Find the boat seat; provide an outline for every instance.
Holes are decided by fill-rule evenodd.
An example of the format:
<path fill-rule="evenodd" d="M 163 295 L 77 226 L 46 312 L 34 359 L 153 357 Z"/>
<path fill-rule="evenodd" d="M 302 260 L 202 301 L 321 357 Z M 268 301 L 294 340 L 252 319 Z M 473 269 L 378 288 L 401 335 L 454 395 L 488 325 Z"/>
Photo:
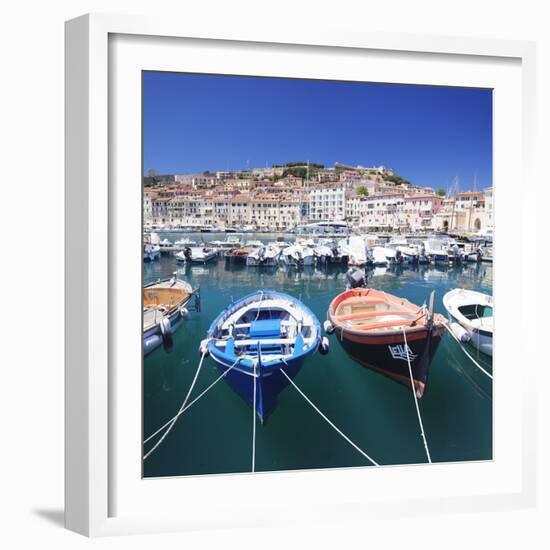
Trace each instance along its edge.
<path fill-rule="evenodd" d="M 261 349 L 261 352 L 280 353 L 282 349 L 279 343 L 270 342 L 270 340 L 279 339 L 281 335 L 281 319 L 263 319 L 251 322 L 249 332 L 250 337 L 257 340 L 257 343 L 250 346 L 251 351 Z M 261 341 L 265 339 L 265 344 Z"/>
<path fill-rule="evenodd" d="M 362 325 L 357 325 L 353 327 L 353 331 L 362 331 L 369 332 L 373 330 L 384 328 L 413 326 L 415 319 L 397 319 L 393 320 L 371 323 L 367 323 Z"/>
<path fill-rule="evenodd" d="M 367 319 L 376 317 L 380 317 L 392 315 L 399 315 L 413 318 L 415 315 L 411 312 L 399 310 L 388 310 L 384 311 L 378 310 L 373 311 L 352 313 L 345 315 L 336 316 L 336 321 L 343 321 L 356 320 Z"/>
<path fill-rule="evenodd" d="M 387 300 L 382 298 L 369 297 L 366 295 L 361 296 L 353 296 L 345 299 L 341 301 L 337 306 L 340 307 L 347 305 L 354 305 L 361 304 L 368 305 L 383 304 L 387 303 Z"/>
<path fill-rule="evenodd" d="M 270 338 L 279 337 L 281 332 L 281 319 L 262 319 L 262 320 L 251 321 L 249 332 L 251 338 Z"/>

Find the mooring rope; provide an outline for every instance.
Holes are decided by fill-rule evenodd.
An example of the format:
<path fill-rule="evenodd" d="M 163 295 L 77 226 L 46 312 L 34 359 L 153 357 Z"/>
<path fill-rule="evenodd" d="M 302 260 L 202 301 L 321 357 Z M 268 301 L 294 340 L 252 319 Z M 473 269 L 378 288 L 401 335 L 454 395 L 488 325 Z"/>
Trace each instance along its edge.
<path fill-rule="evenodd" d="M 179 417 L 201 398 L 236 366 L 240 362 L 241 358 L 238 358 L 229 368 L 222 373 L 194 399 L 186 405 L 184 401 L 177 414 L 169 420 L 152 434 L 144 440 L 144 444 L 145 444 L 161 432 L 166 428 L 169 427 L 162 437 L 152 449 L 144 456 L 144 460 L 160 445 Z M 185 400 L 187 400 L 192 388 L 191 387 Z M 203 362 L 204 354 L 200 361 Z M 196 370 L 199 372 L 200 368 Z"/>
<path fill-rule="evenodd" d="M 338 428 L 335 424 L 322 413 L 318 408 L 300 389 L 294 382 L 286 373 L 282 368 L 280 368 L 281 372 L 287 379 L 290 383 L 298 392 L 323 419 L 340 435 L 352 446 L 362 455 L 367 459 L 375 466 L 379 466 L 379 464 L 375 461 Z M 283 361 L 288 367 L 288 364 L 283 360 Z"/>
<path fill-rule="evenodd" d="M 199 364 L 194 376 L 193 380 L 185 398 L 178 412 L 172 420 L 165 432 L 159 440 L 144 456 L 144 460 L 148 458 L 160 445 L 176 423 L 177 419 L 185 407 L 196 382 L 203 363 L 207 353 L 206 349 L 202 354 Z"/>
<path fill-rule="evenodd" d="M 478 369 L 479 369 L 487 376 L 491 379 L 493 379 L 493 376 L 480 365 L 471 355 L 465 348 L 462 343 L 455 335 L 450 328 L 450 324 L 451 323 L 447 322 L 447 332 L 451 334 L 451 335 L 459 345 L 460 349 L 465 353 Z"/>
<path fill-rule="evenodd" d="M 257 365 L 257 361 L 254 361 L 253 366 L 253 424 L 252 447 L 252 467 L 250 471 L 255 472 L 255 459 L 256 437 L 256 400 L 257 384 L 256 369 Z"/>
<path fill-rule="evenodd" d="M 415 389 L 414 381 L 412 373 L 412 369 L 409 354 L 409 348 L 407 342 L 406 333 L 404 327 L 402 327 L 403 334 L 404 338 L 405 350 L 408 364 L 411 386 L 415 404 L 422 437 L 428 461 L 431 465 L 432 462 L 424 430 Z M 429 350 L 425 350 L 424 354 L 425 353 L 429 353 Z"/>
<path fill-rule="evenodd" d="M 220 380 L 236 365 L 238 361 L 237 361 L 225 371 L 218 376 L 212 383 L 195 398 L 179 413 L 170 419 L 162 426 L 144 440 L 144 444 L 151 440 L 154 437 L 169 425 L 172 421 L 185 412 L 216 384 Z"/>

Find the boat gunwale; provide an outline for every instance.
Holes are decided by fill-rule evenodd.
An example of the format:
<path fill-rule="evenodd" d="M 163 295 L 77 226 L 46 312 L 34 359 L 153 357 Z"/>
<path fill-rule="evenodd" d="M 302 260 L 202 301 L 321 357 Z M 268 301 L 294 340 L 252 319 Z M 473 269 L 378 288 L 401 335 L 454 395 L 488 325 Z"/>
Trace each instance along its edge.
<path fill-rule="evenodd" d="M 175 290 L 180 290 L 186 294 L 182 299 L 175 304 L 171 305 L 162 315 L 159 320 L 144 326 L 142 330 L 144 336 L 146 332 L 159 328 L 159 323 L 162 318 L 169 318 L 178 313 L 181 308 L 186 306 L 198 289 L 193 287 L 186 281 L 180 279 L 176 279 L 176 283 L 179 282 L 185 284 L 190 290 L 174 287 Z M 156 285 L 168 282 L 172 280 L 172 278 L 166 278 L 153 281 L 143 286 L 143 291 L 154 289 Z M 143 298 L 142 299 L 142 319 L 145 320 L 145 310 Z M 162 287 L 157 290 L 174 290 L 168 287 Z"/>
<path fill-rule="evenodd" d="M 400 298 L 391 294 L 371 288 L 365 289 L 349 289 L 337 295 L 330 303 L 327 313 L 329 320 L 344 339 L 346 334 L 351 334 L 357 337 L 376 339 L 392 339 L 399 338 L 403 339 L 403 327 L 407 335 L 415 335 L 420 332 L 426 332 L 427 335 L 429 330 L 425 319 L 413 326 L 397 325 L 399 328 L 392 330 L 381 330 L 374 325 L 371 329 L 357 330 L 345 327 L 335 314 L 338 307 L 345 298 L 345 296 L 354 297 L 367 296 L 370 292 L 374 291 L 375 295 L 381 294 L 392 299 L 383 301 L 390 305 L 395 301 L 400 301 L 409 308 L 414 308 L 418 313 L 422 308 L 404 298 Z M 433 316 L 432 331 L 438 334 L 440 330 L 445 328 L 445 318 L 440 314 L 435 313 Z M 411 310 L 404 309 L 403 314 L 411 314 Z"/>
<path fill-rule="evenodd" d="M 262 361 L 261 365 L 262 369 L 273 369 L 277 368 L 284 362 L 290 364 L 298 360 L 302 361 L 305 357 L 314 352 L 318 349 L 322 336 L 320 323 L 317 317 L 308 306 L 293 296 L 283 292 L 266 289 L 250 293 L 236 300 L 227 306 L 212 322 L 207 332 L 208 344 L 208 349 L 213 359 L 225 367 L 232 365 L 240 357 L 230 355 L 219 349 L 214 343 L 216 339 L 213 336 L 218 324 L 230 315 L 239 309 L 237 305 L 242 302 L 244 307 L 245 302 L 256 296 L 260 296 L 267 294 L 271 298 L 277 298 L 287 300 L 293 303 L 300 309 L 304 310 L 310 317 L 312 321 L 312 325 L 316 330 L 316 336 L 308 346 L 297 355 L 289 355 L 266 361 Z M 247 357 L 242 359 L 233 367 L 242 372 L 248 372 L 254 368 L 254 361 Z M 230 308 L 233 308 L 233 312 L 227 313 Z M 266 370 L 261 370 L 264 374 Z"/>

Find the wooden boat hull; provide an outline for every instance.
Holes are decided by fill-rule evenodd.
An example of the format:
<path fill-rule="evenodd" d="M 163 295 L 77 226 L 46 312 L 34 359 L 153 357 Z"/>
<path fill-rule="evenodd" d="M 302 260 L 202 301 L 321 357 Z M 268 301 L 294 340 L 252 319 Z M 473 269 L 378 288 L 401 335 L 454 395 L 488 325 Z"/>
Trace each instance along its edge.
<path fill-rule="evenodd" d="M 427 382 L 431 361 L 438 347 L 445 330 L 444 327 L 435 325 L 432 329 L 431 339 L 428 345 L 428 330 L 424 328 L 416 332 L 407 331 L 407 348 L 404 343 L 403 335 L 401 331 L 381 336 L 373 336 L 353 333 L 338 327 L 334 328 L 338 340 L 348 355 L 362 366 L 384 375 L 410 388 L 410 376 L 407 355 L 410 361 L 415 390 L 419 399 L 423 395 Z"/>
<path fill-rule="evenodd" d="M 163 344 L 163 335 L 160 327 L 158 324 L 144 331 L 143 336 L 143 356 L 147 355 Z M 181 313 L 181 309 L 187 305 L 191 297 L 190 297 L 181 303 L 178 309 L 177 309 L 171 314 L 167 316 L 170 321 L 171 332 L 175 332 L 180 325 L 184 318 Z"/>
<path fill-rule="evenodd" d="M 411 373 L 416 396 L 422 397 L 427 383 L 431 361 L 445 332 L 445 320 L 441 315 L 433 313 L 434 294 L 430 295 L 430 307 L 420 307 L 403 298 L 370 288 L 352 288 L 335 297 L 329 307 L 326 329 L 331 333 L 335 331 L 337 339 L 350 357 L 363 366 L 385 375 L 411 388 Z"/>
<path fill-rule="evenodd" d="M 306 356 L 288 360 L 282 363 L 257 368 L 256 375 L 256 413 L 263 424 L 277 404 L 277 397 L 289 384 L 289 380 L 282 374 L 281 369 L 292 379 L 298 374 Z M 225 377 L 227 383 L 235 393 L 239 395 L 250 407 L 254 407 L 254 382 L 253 367 L 235 365 Z M 222 373 L 227 371 L 231 365 L 214 356 L 218 368 Z"/>
<path fill-rule="evenodd" d="M 198 289 L 193 290 L 190 286 L 182 292 L 181 286 L 173 288 L 166 286 L 172 282 L 169 278 L 167 280 L 154 282 L 149 284 L 144 287 L 144 306 L 150 305 L 156 301 L 157 305 L 162 306 L 164 310 L 156 312 L 144 307 L 143 320 L 143 355 L 146 356 L 158 347 L 164 344 L 169 352 L 172 346 L 166 346 L 166 340 L 171 338 L 187 314 L 186 307 L 193 296 L 197 295 Z M 170 296 L 165 296 L 172 290 L 178 294 Z M 166 299 L 166 303 L 162 298 L 163 292 Z M 154 320 L 147 316 L 154 315 Z M 163 332 L 162 322 L 165 323 Z M 161 297 L 157 297 L 158 293 Z"/>
<path fill-rule="evenodd" d="M 317 351 L 321 343 L 321 328 L 318 320 L 308 307 L 292 296 L 275 291 L 263 290 L 251 294 L 233 303 L 221 313 L 211 324 L 205 344 L 207 350 L 221 372 L 226 373 L 225 378 L 228 385 L 250 406 L 254 408 L 261 422 L 265 421 L 276 405 L 278 395 L 290 384 L 285 374 L 291 379 L 296 376 L 306 358 Z M 299 324 L 301 328 L 298 335 L 294 332 Z M 254 386 L 256 386 L 256 398 L 254 401 Z M 294 348 L 283 350 L 287 345 Z"/>

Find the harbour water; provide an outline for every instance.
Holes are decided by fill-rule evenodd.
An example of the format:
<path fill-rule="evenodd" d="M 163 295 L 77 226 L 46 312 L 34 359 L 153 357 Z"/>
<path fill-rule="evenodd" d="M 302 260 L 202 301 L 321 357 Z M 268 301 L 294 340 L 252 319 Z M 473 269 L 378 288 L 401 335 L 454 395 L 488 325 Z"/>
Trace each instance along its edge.
<path fill-rule="evenodd" d="M 144 358 L 143 369 L 143 425 L 144 439 L 176 414 L 190 386 L 200 358 L 198 348 L 212 321 L 231 301 L 263 287 L 286 292 L 300 299 L 323 321 L 331 299 L 345 288 L 345 268 L 336 266 L 296 269 L 227 266 L 223 258 L 205 265 L 178 264 L 173 255 L 162 255 L 160 260 L 144 264 L 144 284 L 178 271 L 179 276 L 201 289 L 201 312 L 191 312 L 174 335 L 174 350 L 169 354 L 160 347 Z M 426 462 L 413 396 L 409 389 L 359 365 L 348 357 L 332 335 L 329 355 L 315 354 L 305 362 L 295 381 L 302 390 L 350 439 L 382 465 L 414 464 Z M 419 404 L 433 463 L 492 459 L 492 382 L 471 362 L 452 338 L 446 334 L 434 358 L 426 391 Z M 222 380 L 181 416 L 159 448 L 143 463 L 144 477 L 250 472 L 252 450 L 252 409 Z M 277 407 L 264 425 L 257 423 L 256 446 L 256 471 L 269 471 L 367 466 L 368 462 L 321 418 L 291 386 L 279 395 Z M 419 305 L 427 301 L 431 291 L 436 290 L 436 312 L 445 314 L 441 299 L 447 290 L 460 287 L 492 294 L 492 264 L 466 264 L 453 267 L 429 266 L 378 268 L 370 271 L 368 286 L 401 296 Z M 191 400 L 215 380 L 219 372 L 211 358 L 206 358 Z M 491 359 L 469 346 L 468 351 L 491 373 Z M 224 239 L 227 235 L 205 234 L 184 234 L 195 241 Z M 276 240 L 274 235 L 250 234 L 245 239 Z M 168 238 L 174 240 L 184 235 L 172 234 Z"/>

